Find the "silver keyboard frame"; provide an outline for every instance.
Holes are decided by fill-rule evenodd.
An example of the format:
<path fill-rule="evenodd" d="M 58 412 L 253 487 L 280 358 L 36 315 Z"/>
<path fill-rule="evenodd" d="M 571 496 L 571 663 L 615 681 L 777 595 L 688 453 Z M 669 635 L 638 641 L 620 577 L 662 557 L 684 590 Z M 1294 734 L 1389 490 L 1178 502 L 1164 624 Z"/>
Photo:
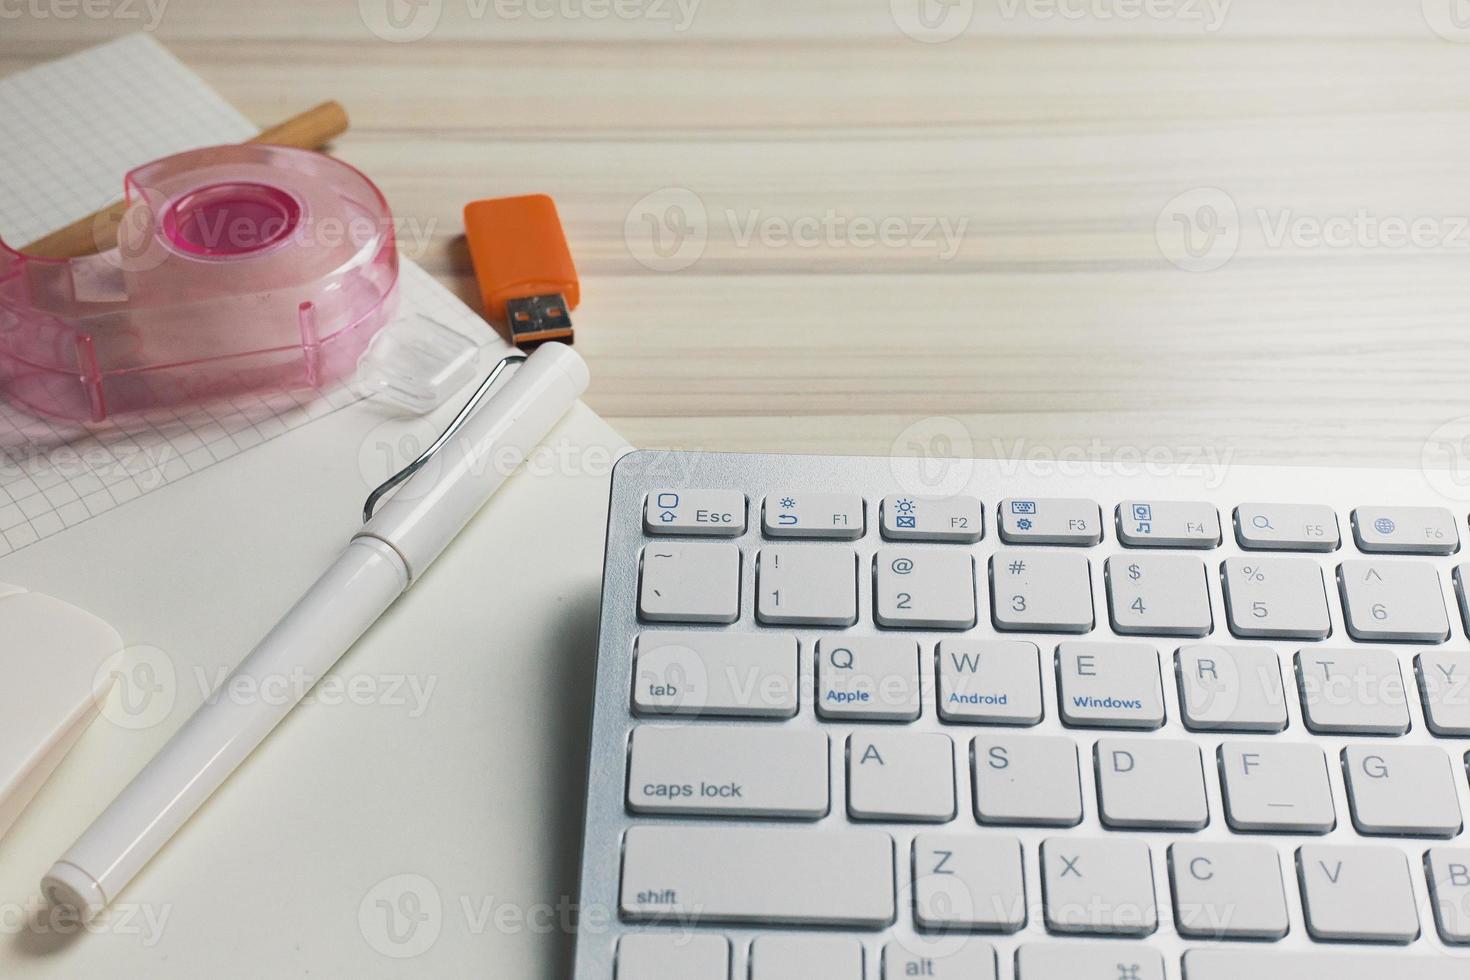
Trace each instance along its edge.
<path fill-rule="evenodd" d="M 1328 952 L 1383 960 L 1387 978 L 1397 957 L 1427 955 L 1462 958 L 1470 978 L 1470 947 L 1445 946 L 1438 937 L 1423 871 L 1423 853 L 1433 846 L 1468 847 L 1466 830 L 1451 840 L 1365 837 L 1352 824 L 1341 768 L 1334 762 L 1344 746 L 1369 742 L 1438 745 L 1455 759 L 1462 820 L 1470 821 L 1470 785 L 1463 766 L 1470 738 L 1435 738 L 1425 726 L 1412 659 L 1421 650 L 1470 650 L 1451 570 L 1470 559 L 1470 484 L 1461 500 L 1443 496 L 1434 486 L 1454 486 L 1447 473 L 1432 480 L 1422 471 L 1229 465 L 1220 470 L 1183 464 L 1153 473 L 1145 464 L 1075 463 L 639 451 L 625 456 L 614 470 L 606 548 L 574 977 L 579 980 L 612 978 L 618 936 L 635 931 L 685 931 L 688 927 L 623 923 L 618 913 L 622 833 L 633 825 L 798 826 L 815 835 L 837 824 L 884 830 L 895 838 L 898 917 L 885 931 L 696 926 L 732 940 L 731 978 L 747 980 L 749 942 L 761 934 L 809 932 L 857 936 L 865 946 L 865 980 L 880 980 L 882 947 L 889 939 L 916 938 L 911 909 L 905 906 L 912 838 L 919 833 L 1003 834 L 1023 841 L 1029 924 L 1016 935 L 975 934 L 997 948 L 999 980 L 1014 980 L 1013 952 L 1020 943 L 1145 943 L 1162 952 L 1169 980 L 1181 977 L 1180 954 L 1205 946 Z M 1167 720 L 1157 737 L 1189 740 L 1202 746 L 1211 824 L 1197 834 L 1105 829 L 1099 821 L 1095 780 L 1089 777 L 1093 742 L 1111 735 L 1147 738 L 1146 732 L 1064 727 L 1058 717 L 1052 654 L 1060 641 L 1114 641 L 1155 644 L 1161 655 Z M 936 642 L 957 636 L 1030 640 L 1041 649 L 1045 719 L 1031 728 L 945 724 L 936 715 L 933 670 L 925 670 L 922 716 L 911 724 L 819 721 L 811 707 L 812 647 L 821 636 L 894 635 L 913 635 L 930 664 Z M 670 724 L 817 727 L 831 736 L 831 811 L 818 822 L 631 816 L 625 802 L 628 739 L 634 726 Z M 633 649 L 638 633 L 669 629 L 775 632 L 799 637 L 802 701 L 797 717 L 782 721 L 659 720 L 636 717 L 631 708 Z M 1445 506 L 1459 521 L 1461 550 L 1448 557 L 1380 555 L 1377 559 L 1432 561 L 1439 571 L 1452 633 L 1447 644 L 1358 644 L 1346 632 L 1335 572 L 1339 561 L 1361 557 L 1352 534 L 1351 511 L 1358 505 Z M 1119 545 L 1112 513 L 1118 502 L 1131 499 L 1211 501 L 1220 509 L 1222 544 L 1211 551 L 1162 549 L 1201 557 L 1209 573 L 1214 629 L 1207 639 L 1119 636 L 1111 631 L 1101 563 L 1110 555 L 1135 551 Z M 995 521 L 998 501 L 1013 496 L 1093 498 L 1103 509 L 1104 541 L 1090 548 L 1035 548 L 1086 553 L 1091 560 L 1095 627 L 1084 635 L 998 632 L 991 625 L 986 561 L 1001 543 Z M 1290 552 L 1320 561 L 1328 591 L 1333 633 L 1323 642 L 1239 639 L 1229 633 L 1219 575 L 1220 562 L 1231 556 L 1286 554 L 1242 550 L 1234 538 L 1233 508 L 1243 502 L 1329 504 L 1337 513 L 1342 546 L 1332 553 Z M 642 528 L 644 496 L 665 489 L 740 489 L 747 498 L 747 531 L 733 540 L 742 550 L 741 618 L 730 626 L 654 625 L 638 621 L 639 550 L 651 539 Z M 878 501 L 888 493 L 931 494 L 946 492 L 976 495 L 985 503 L 985 534 L 977 544 L 913 543 L 916 548 L 967 550 L 975 557 L 978 622 L 970 631 L 884 630 L 874 625 L 871 574 L 873 552 L 891 545 L 879 532 Z M 1151 844 L 1160 929 L 1143 940 L 1052 936 L 1043 925 L 1037 851 L 1043 838 L 1076 836 L 1144 838 Z M 1174 929 L 1166 848 L 1172 840 L 1245 840 L 1274 843 L 1280 856 L 1291 927 L 1280 942 L 1204 942 L 1182 939 Z M 1409 857 L 1421 925 L 1420 938 L 1407 947 L 1313 942 L 1305 928 L 1294 860 L 1296 846 L 1317 843 L 1400 846 Z M 1327 835 L 1236 834 L 1226 825 L 1214 749 L 1224 740 L 1306 741 L 1327 753 L 1338 826 Z M 1069 829 L 981 826 L 974 817 L 969 754 L 970 737 L 999 728 L 1012 734 L 1061 734 L 1077 740 L 1083 779 L 1084 821 Z M 957 817 L 947 824 L 855 822 L 846 817 L 844 743 L 849 732 L 876 727 L 945 732 L 955 741 Z M 1280 735 L 1192 733 L 1181 724 L 1171 654 L 1181 645 L 1210 642 L 1267 645 L 1279 652 L 1290 723 Z M 1412 729 L 1399 738 L 1312 735 L 1303 724 L 1291 657 L 1298 649 L 1337 645 L 1391 648 L 1399 652 Z M 783 547 L 854 548 L 863 573 L 857 625 L 848 629 L 761 626 L 754 617 L 755 551 L 775 542 Z M 865 498 L 865 534 L 856 541 L 770 540 L 761 534 L 760 503 L 767 493 L 858 492 Z"/>

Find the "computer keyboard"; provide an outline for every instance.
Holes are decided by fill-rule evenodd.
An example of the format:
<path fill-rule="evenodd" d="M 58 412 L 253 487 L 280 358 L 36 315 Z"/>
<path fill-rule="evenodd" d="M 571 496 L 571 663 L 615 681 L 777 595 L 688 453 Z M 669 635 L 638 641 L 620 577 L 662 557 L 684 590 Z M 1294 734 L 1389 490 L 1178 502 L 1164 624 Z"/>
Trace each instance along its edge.
<path fill-rule="evenodd" d="M 1438 492 L 1453 481 L 1413 471 L 1228 466 L 1223 471 L 1017 462 L 638 452 L 619 462 L 610 503 L 576 953 L 576 980 L 1402 980 L 1470 978 L 1470 778 L 1470 625 L 1467 501 Z"/>

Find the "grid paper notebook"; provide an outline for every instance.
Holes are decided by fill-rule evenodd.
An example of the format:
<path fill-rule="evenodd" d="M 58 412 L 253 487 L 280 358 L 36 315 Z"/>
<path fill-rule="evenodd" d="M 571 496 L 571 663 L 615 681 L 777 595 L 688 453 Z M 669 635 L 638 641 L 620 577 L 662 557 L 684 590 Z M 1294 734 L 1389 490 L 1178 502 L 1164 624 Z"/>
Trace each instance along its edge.
<path fill-rule="evenodd" d="M 147 34 L 136 34 L 0 79 L 0 237 L 18 247 L 120 198 L 124 173 L 141 164 L 194 147 L 244 141 L 259 130 Z M 203 407 L 151 412 L 90 426 L 37 418 L 0 399 L 0 556 L 11 553 L 360 400 L 364 395 L 345 384 L 327 390 L 244 395 Z M 413 263 L 400 260 L 400 316 L 425 315 L 484 344 L 493 337 L 482 320 Z"/>

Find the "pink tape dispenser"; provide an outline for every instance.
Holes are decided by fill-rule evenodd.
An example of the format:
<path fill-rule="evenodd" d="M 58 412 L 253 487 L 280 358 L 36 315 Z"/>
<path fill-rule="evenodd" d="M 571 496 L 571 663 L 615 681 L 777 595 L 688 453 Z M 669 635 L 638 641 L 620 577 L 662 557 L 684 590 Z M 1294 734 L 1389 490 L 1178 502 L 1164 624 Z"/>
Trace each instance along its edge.
<path fill-rule="evenodd" d="M 364 348 L 395 311 L 398 266 L 390 208 L 376 186 L 356 169 L 318 152 L 248 143 L 200 149 L 157 160 L 130 172 L 125 181 L 127 207 L 114 250 L 75 259 L 45 259 L 17 253 L 0 242 L 0 386 L 8 399 L 36 414 L 97 423 L 119 414 L 193 403 L 247 391 L 318 388 L 353 371 Z"/>

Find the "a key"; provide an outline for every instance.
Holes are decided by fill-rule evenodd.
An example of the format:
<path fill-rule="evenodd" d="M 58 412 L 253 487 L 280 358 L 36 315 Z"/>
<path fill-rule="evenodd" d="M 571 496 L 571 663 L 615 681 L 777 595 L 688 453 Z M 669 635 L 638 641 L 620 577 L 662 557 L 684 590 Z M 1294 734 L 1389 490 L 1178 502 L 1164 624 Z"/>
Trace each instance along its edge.
<path fill-rule="evenodd" d="M 627 795 L 629 809 L 635 813 L 775 817 L 818 819 L 829 811 L 829 742 L 824 732 L 743 727 L 661 727 L 644 725 L 634 729 L 630 741 Z"/>
<path fill-rule="evenodd" d="M 1320 505 L 1250 503 L 1238 505 L 1234 513 L 1235 535 L 1241 548 L 1252 550 L 1281 550 L 1327 552 L 1335 551 L 1340 545 L 1340 534 L 1336 514 L 1331 507 Z"/>
<path fill-rule="evenodd" d="M 1218 511 L 1213 504 L 1202 502 L 1171 502 L 1126 501 L 1118 505 L 1115 518 L 1119 541 L 1129 547 L 1151 547 L 1209 549 L 1219 545 L 1221 535 Z"/>
<path fill-rule="evenodd" d="M 767 495 L 762 506 L 763 531 L 767 536 L 782 537 L 841 539 L 854 540 L 863 536 L 865 529 L 864 502 L 860 495 L 840 493 L 794 493 Z"/>
<path fill-rule="evenodd" d="M 1305 722 L 1315 732 L 1329 734 L 1356 734 L 1401 735 L 1407 731 L 1410 723 L 1403 681 L 1397 656 L 1392 650 L 1335 648 L 1316 648 L 1299 651 L 1295 660 Z"/>
<path fill-rule="evenodd" d="M 893 547 L 879 550 L 874 558 L 874 614 L 877 623 L 883 627 L 918 629 L 969 629 L 976 622 L 976 600 L 972 557 L 967 551 L 926 548 Z"/>
<path fill-rule="evenodd" d="M 1176 671 L 1179 683 L 1180 707 L 1186 727 L 1198 731 L 1244 731 L 1279 732 L 1288 725 L 1288 716 L 1279 659 L 1276 651 L 1265 647 L 1234 647 L 1195 645 L 1180 648 L 1176 653 Z"/>
<path fill-rule="evenodd" d="M 1465 967 L 1462 961 L 1430 956 L 1411 956 L 1371 957 L 1353 953 L 1325 954 L 1315 950 L 1304 953 L 1287 953 L 1275 949 L 1251 950 L 1238 948 L 1201 948 L 1188 951 L 1183 959 L 1186 980 L 1386 980 L 1463 980 Z"/>
<path fill-rule="evenodd" d="M 950 738 L 942 733 L 920 733 L 899 731 L 850 735 L 847 747 L 849 816 L 858 820 L 945 822 L 953 819 L 956 811 L 953 748 Z"/>
<path fill-rule="evenodd" d="M 677 631 L 662 631 L 641 633 L 637 639 L 632 701 L 636 714 L 660 716 L 791 717 L 798 711 L 798 644 L 795 637 L 768 633 L 740 633 Z"/>
<path fill-rule="evenodd" d="M 1102 533 L 1101 510 L 1095 501 L 1083 499 L 1064 499 L 1008 498 L 999 503 L 999 527 L 1002 540 L 1009 544 L 1091 546 L 1100 542 Z"/>
<path fill-rule="evenodd" d="M 1427 852 L 1425 865 L 1436 926 L 1443 941 L 1450 944 L 1470 944 L 1470 848 L 1432 848 Z"/>
<path fill-rule="evenodd" d="M 746 500 L 743 493 L 729 490 L 687 489 L 683 490 L 659 490 L 649 493 L 645 501 L 644 528 L 650 534 L 704 535 L 709 536 L 738 536 L 746 530 Z"/>
<path fill-rule="evenodd" d="M 880 524 L 883 537 L 888 540 L 972 543 L 980 540 L 984 530 L 983 503 L 976 498 L 962 495 L 943 497 L 920 497 L 908 495 L 889 495 L 880 504 Z"/>
<path fill-rule="evenodd" d="M 1107 839 L 1077 838 L 1049 838 L 1040 845 L 1046 927 L 1054 933 L 1134 936 L 1147 936 L 1157 929 L 1157 913 L 1150 851 L 1146 842 L 1119 837 Z"/>
<path fill-rule="evenodd" d="M 1123 634 L 1204 637 L 1212 631 L 1213 623 L 1205 566 L 1199 559 L 1183 555 L 1134 555 L 1107 558 L 1105 570 L 1111 620 L 1115 632 Z"/>
<path fill-rule="evenodd" d="M 938 647 L 938 709 L 940 717 L 949 722 L 1030 726 L 1039 723 L 1043 716 L 1042 691 L 1039 670 L 1039 650 L 1035 644 L 1022 641 L 975 641 L 963 640 L 944 640 Z"/>
<path fill-rule="evenodd" d="M 864 980 L 864 951 L 860 941 L 843 937 L 762 935 L 756 938 L 751 947 L 749 980 L 811 980 L 817 976 L 834 980 Z"/>
<path fill-rule="evenodd" d="M 921 693 L 918 644 L 913 640 L 883 637 L 851 637 L 842 639 L 823 639 L 818 642 L 815 655 L 817 679 L 817 711 L 823 718 L 883 721 L 910 721 L 920 717 Z"/>
<path fill-rule="evenodd" d="M 1227 820 L 1231 828 L 1239 832 L 1329 833 L 1337 823 L 1325 755 L 1321 749 L 1311 744 L 1263 742 L 1226 742 L 1219 747 L 1218 758 Z"/>
<path fill-rule="evenodd" d="M 1317 562 L 1307 558 L 1249 557 L 1227 559 L 1221 564 L 1227 615 L 1232 633 L 1238 637 L 1253 638 L 1324 639 L 1330 634 L 1331 624 L 1322 574 Z"/>
<path fill-rule="evenodd" d="M 1362 552 L 1439 555 L 1453 554 L 1458 548 L 1459 543 L 1456 517 L 1447 509 L 1436 507 L 1358 507 L 1352 514 L 1353 531 L 1359 548 Z"/>
<path fill-rule="evenodd" d="M 1435 746 L 1412 746 L 1392 744 L 1360 745 L 1345 747 L 1342 757 L 1353 821 L 1360 833 L 1399 836 L 1454 837 L 1462 827 L 1456 782 L 1459 777 L 1447 753 Z"/>
<path fill-rule="evenodd" d="M 1038 632 L 1085 633 L 1093 629 L 1094 619 L 1089 560 L 1083 554 L 1003 550 L 990 557 L 989 568 L 993 624 L 999 630 Z"/>
<path fill-rule="evenodd" d="M 851 549 L 837 547 L 808 546 L 804 547 L 767 547 L 760 550 L 757 561 L 757 617 L 763 624 L 850 627 L 857 619 L 857 556 Z"/>
<path fill-rule="evenodd" d="M 1401 849 L 1387 847 L 1306 845 L 1298 849 L 1297 862 L 1308 933 L 1320 941 L 1373 942 L 1408 944 L 1419 935 L 1419 924 L 1409 866 Z"/>
<path fill-rule="evenodd" d="M 1094 747 L 1094 760 L 1097 776 L 1100 817 L 1106 826 L 1121 829 L 1165 829 L 1191 831 L 1205 827 L 1210 822 L 1200 751 L 1196 745 L 1187 741 L 1151 738 L 1147 739 L 1100 739 Z"/>
<path fill-rule="evenodd" d="M 931 940 L 924 938 L 903 941 L 895 940 L 885 944 L 883 954 L 883 977 L 896 979 L 909 977 L 933 978 L 937 980 L 995 980 L 997 973 L 997 955 L 994 947 L 980 940 L 949 936 Z M 812 974 L 803 980 L 828 977 L 825 972 Z"/>
<path fill-rule="evenodd" d="M 620 906 L 623 917 L 631 921 L 673 919 L 683 925 L 721 922 L 885 928 L 895 920 L 894 840 L 881 831 L 832 827 L 819 832 L 781 828 L 682 826 L 635 826 L 624 834 Z"/>
<path fill-rule="evenodd" d="M 1279 859 L 1276 849 L 1270 845 L 1242 842 L 1177 842 L 1169 848 L 1170 875 L 1173 889 L 1176 927 L 1183 937 L 1206 939 L 1280 939 L 1288 933 L 1289 920 Z"/>
<path fill-rule="evenodd" d="M 618 943 L 616 980 L 730 980 L 730 944 L 724 937 L 712 935 L 685 935 L 674 932 L 652 932 L 623 935 Z"/>
<path fill-rule="evenodd" d="M 1072 726 L 1144 729 L 1155 729 L 1164 725 L 1165 711 L 1157 651 L 1151 646 L 1127 643 L 1095 643 L 1073 642 L 1059 644 L 1056 655 L 1060 710 L 1063 721 Z"/>
<path fill-rule="evenodd" d="M 1023 944 L 1016 951 L 1016 980 L 1166 980 L 1163 959 L 1158 951 L 1139 944 L 1109 942 L 1111 943 Z"/>
<path fill-rule="evenodd" d="M 913 842 L 913 882 L 915 917 L 920 928 L 943 930 L 969 930 L 1014 933 L 1026 924 L 1027 914 L 1021 842 L 1017 838 L 1002 836 L 919 834 Z"/>
<path fill-rule="evenodd" d="M 985 824 L 1069 827 L 1080 823 L 1083 811 L 1077 746 L 1069 737 L 1036 735 L 995 736 L 977 736 L 972 743 L 974 803 L 977 821 Z"/>
<path fill-rule="evenodd" d="M 1434 651 L 1420 654 L 1415 661 L 1417 677 L 1427 726 L 1436 735 L 1448 737 L 1470 736 L 1470 654 L 1450 651 Z"/>
<path fill-rule="evenodd" d="M 659 542 L 643 549 L 639 601 L 639 615 L 647 621 L 732 624 L 739 618 L 741 557 L 738 546 L 728 543 L 685 543 Z"/>
<path fill-rule="evenodd" d="M 1338 578 L 1348 632 L 1356 639 L 1410 642 L 1441 643 L 1449 637 L 1449 623 L 1442 596 L 1438 571 L 1428 562 L 1364 561 L 1344 561 L 1338 568 Z"/>

